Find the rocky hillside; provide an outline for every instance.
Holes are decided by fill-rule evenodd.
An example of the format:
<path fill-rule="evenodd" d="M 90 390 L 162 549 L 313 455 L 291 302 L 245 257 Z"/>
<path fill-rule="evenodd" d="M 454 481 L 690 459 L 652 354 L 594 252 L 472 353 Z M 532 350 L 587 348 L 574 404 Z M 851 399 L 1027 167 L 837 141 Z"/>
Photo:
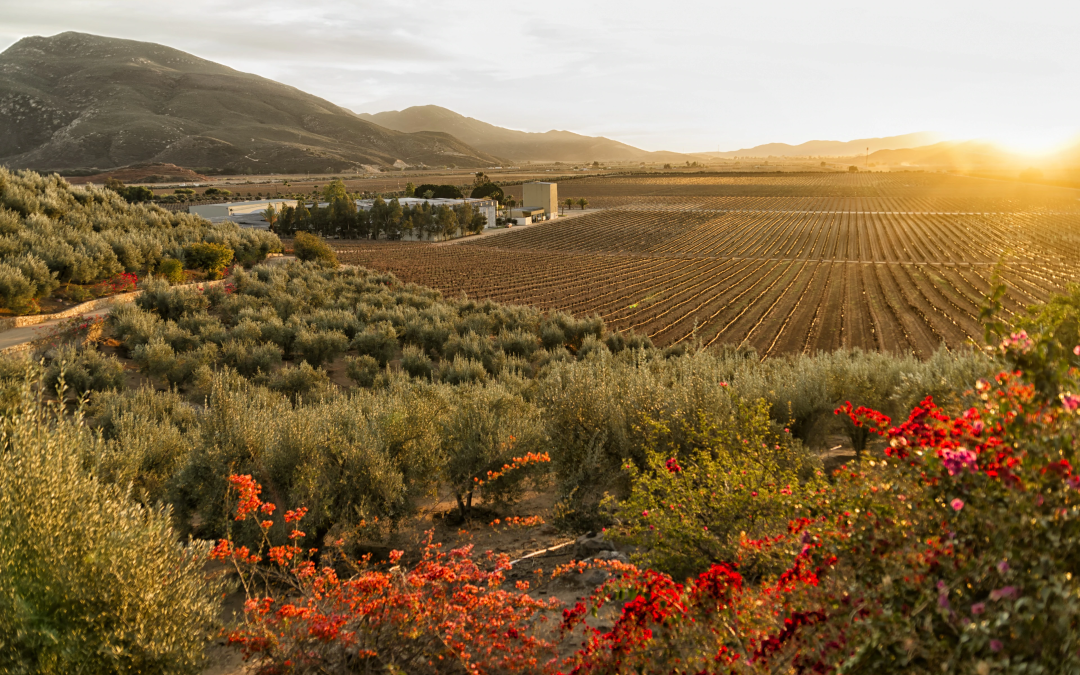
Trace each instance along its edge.
<path fill-rule="evenodd" d="M 361 165 L 393 166 L 398 161 L 411 165 L 483 167 L 499 163 L 498 157 L 483 153 L 444 132 L 403 133 L 376 125 L 328 101 L 262 77 L 241 72 L 163 45 L 68 32 L 49 37 L 27 37 L 0 54 L 0 165 L 41 170 L 88 168 L 108 169 L 139 163 L 169 163 L 188 168 L 252 173 L 348 170 Z"/>

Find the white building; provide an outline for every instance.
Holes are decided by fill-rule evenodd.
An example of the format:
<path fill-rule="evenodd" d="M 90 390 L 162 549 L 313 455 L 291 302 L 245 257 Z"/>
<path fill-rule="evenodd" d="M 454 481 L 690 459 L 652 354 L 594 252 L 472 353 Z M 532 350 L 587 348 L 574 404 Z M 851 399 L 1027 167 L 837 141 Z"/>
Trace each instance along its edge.
<path fill-rule="evenodd" d="M 296 199 L 279 199 L 258 200 L 213 204 L 193 205 L 188 208 L 189 213 L 214 221 L 226 220 L 235 216 L 252 215 L 263 212 L 271 205 L 279 212 L 287 205 L 295 205 Z"/>

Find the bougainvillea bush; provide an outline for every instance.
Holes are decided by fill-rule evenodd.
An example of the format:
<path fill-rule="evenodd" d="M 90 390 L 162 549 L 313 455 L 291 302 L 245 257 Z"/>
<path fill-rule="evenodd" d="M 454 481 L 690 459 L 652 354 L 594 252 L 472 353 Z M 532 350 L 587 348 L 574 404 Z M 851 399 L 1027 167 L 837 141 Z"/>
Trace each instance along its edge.
<path fill-rule="evenodd" d="M 234 566 L 247 594 L 244 623 L 229 633 L 228 640 L 257 665 L 259 673 L 309 672 L 476 673 L 537 672 L 555 662 L 554 643 L 537 635 L 533 625 L 544 621 L 543 611 L 556 607 L 557 601 L 542 601 L 528 596 L 528 582 L 517 582 L 512 591 L 502 587 L 510 560 L 504 555 L 473 556 L 472 545 L 445 551 L 429 537 L 418 562 L 409 568 L 399 564 L 403 551 L 390 552 L 389 565 L 376 566 L 367 558 L 350 562 L 338 557 L 353 574 L 342 579 L 332 564 L 336 557 L 330 551 L 316 562 L 317 549 L 306 547 L 307 534 L 301 528 L 307 509 L 291 509 L 275 520 L 276 504 L 261 500 L 262 487 L 248 475 L 232 475 L 229 482 L 239 496 L 235 521 L 256 520 L 265 536 L 256 551 L 236 544 L 231 538 L 221 539 L 210 556 Z M 288 544 L 274 545 L 266 533 L 281 526 L 288 531 Z"/>
<path fill-rule="evenodd" d="M 969 393 L 970 407 L 950 416 L 927 398 L 898 425 L 878 412 L 848 404 L 836 411 L 888 440 L 884 456 L 838 470 L 832 487 L 807 502 L 804 515 L 790 521 L 785 533 L 763 538 L 742 537 L 736 557 L 682 583 L 651 570 L 629 569 L 593 594 L 591 608 L 616 600 L 628 601 L 611 631 L 584 629 L 586 645 L 575 657 L 574 672 L 831 672 L 1080 673 L 1080 528 L 1078 524 L 1080 477 L 1075 470 L 1080 398 L 1076 396 L 1080 346 L 1067 355 L 1053 397 L 1044 393 L 1020 370 L 977 381 Z M 788 569 L 752 584 L 742 577 L 740 563 L 766 549 L 788 551 Z M 1013 363 L 1038 346 L 1040 337 L 1007 335 L 1001 349 Z M 584 604 L 566 613 L 570 629 L 590 607 Z M 691 479 L 693 472 L 683 467 L 677 477 Z"/>

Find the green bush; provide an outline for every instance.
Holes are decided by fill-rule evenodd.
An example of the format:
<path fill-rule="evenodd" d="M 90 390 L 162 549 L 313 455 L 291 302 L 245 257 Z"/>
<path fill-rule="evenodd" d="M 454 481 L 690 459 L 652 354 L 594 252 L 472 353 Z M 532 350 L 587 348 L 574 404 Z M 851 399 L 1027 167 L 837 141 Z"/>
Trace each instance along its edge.
<path fill-rule="evenodd" d="M 346 351 L 349 347 L 349 339 L 342 333 L 335 330 L 319 330 L 301 329 L 296 335 L 293 345 L 293 350 L 297 353 L 308 363 L 317 368 L 330 361 Z"/>
<path fill-rule="evenodd" d="M 335 267 L 339 265 L 336 255 L 327 243 L 319 236 L 303 232 L 296 232 L 293 250 L 297 258 L 302 261 L 312 261 Z"/>
<path fill-rule="evenodd" d="M 161 276 L 171 284 L 178 284 L 184 282 L 183 265 L 179 260 L 172 258 L 166 258 L 161 261 L 157 268 L 157 274 Z"/>
<path fill-rule="evenodd" d="M 179 320 L 186 315 L 200 312 L 206 310 L 210 305 L 210 300 L 205 293 L 193 288 L 171 288 L 166 281 L 159 279 L 152 279 L 148 283 L 144 291 L 135 301 L 135 305 L 141 309 L 154 312 L 163 319 Z"/>
<path fill-rule="evenodd" d="M 412 377 L 426 380 L 430 380 L 434 372 L 434 366 L 431 360 L 420 348 L 413 345 L 408 345 L 403 349 L 401 363 L 402 370 Z"/>
<path fill-rule="evenodd" d="M 36 286 L 22 274 L 21 270 L 4 262 L 0 262 L 0 307 L 10 310 L 18 314 L 26 313 L 32 308 L 36 293 Z"/>
<path fill-rule="evenodd" d="M 346 375 L 359 386 L 369 388 L 374 386 L 382 370 L 377 360 L 368 355 L 362 355 L 358 357 L 346 357 Z"/>
<path fill-rule="evenodd" d="M 458 355 L 451 361 L 443 361 L 439 370 L 440 381 L 453 385 L 487 381 L 488 371 L 481 362 Z"/>
<path fill-rule="evenodd" d="M 514 462 L 513 458 L 540 453 L 544 445 L 543 427 L 537 408 L 501 385 L 496 384 L 488 387 L 463 387 L 454 392 L 451 412 L 443 418 L 440 435 L 446 455 L 445 482 L 455 496 L 461 517 L 469 517 L 475 495 L 483 496 L 485 503 L 508 501 L 520 494 L 523 479 L 534 473 L 540 464 L 523 462 L 520 468 L 505 470 L 505 466 Z M 493 478 L 491 472 L 503 474 Z"/>
<path fill-rule="evenodd" d="M 80 396 L 91 391 L 106 391 L 124 389 L 124 365 L 114 356 L 106 356 L 92 348 L 88 349 L 80 349 L 73 345 L 62 345 L 57 350 L 43 376 L 43 383 L 49 391 L 56 391 L 62 377 L 66 388 Z"/>
<path fill-rule="evenodd" d="M 184 247 L 184 255 L 187 266 L 194 269 L 200 269 L 217 278 L 232 261 L 234 256 L 234 251 L 226 245 L 221 243 L 194 243 Z"/>
<path fill-rule="evenodd" d="M 630 462 L 625 465 L 632 484 L 630 496 L 616 504 L 615 516 L 620 524 L 613 533 L 640 548 L 640 561 L 679 580 L 700 573 L 716 562 L 736 560 L 741 537 L 759 540 L 785 532 L 788 524 L 824 485 L 824 478 L 812 458 L 790 434 L 778 432 L 771 422 L 768 403 L 735 401 L 724 415 L 708 420 L 674 420 L 684 428 L 675 434 L 668 424 L 651 422 L 644 470 Z M 778 551 L 764 548 L 758 556 L 743 558 L 741 573 L 752 578 L 776 570 Z"/>
<path fill-rule="evenodd" d="M 314 368 L 305 361 L 297 365 L 287 365 L 276 372 L 267 381 L 267 387 L 272 390 L 286 395 L 294 404 L 307 396 L 326 396 L 332 391 L 328 376 L 323 370 Z"/>
<path fill-rule="evenodd" d="M 204 566 L 209 546 L 178 543 L 167 511 L 140 507 L 130 502 L 121 487 L 104 484 L 84 469 L 83 460 L 100 455 L 102 442 L 77 418 L 71 419 L 39 402 L 24 382 L 19 415 L 5 416 L 0 481 L 0 612 L 0 661 L 8 672 L 45 673 L 199 673 L 204 649 L 219 614 L 221 589 L 206 581 Z"/>
<path fill-rule="evenodd" d="M 352 348 L 356 349 L 361 355 L 367 355 L 376 359 L 380 366 L 384 366 L 397 355 L 399 345 L 396 332 L 391 323 L 384 322 L 369 326 L 355 337 L 352 343 Z"/>
<path fill-rule="evenodd" d="M 252 377 L 259 373 L 269 374 L 281 363 L 282 355 L 281 349 L 272 343 L 258 343 L 253 340 L 245 339 L 232 339 L 223 343 L 221 353 L 221 362 L 235 369 L 241 375 L 245 377 Z"/>
<path fill-rule="evenodd" d="M 0 167 L 0 258 L 9 264 L 20 256 L 31 256 L 43 263 L 48 273 L 62 283 L 91 284 L 127 272 L 143 276 L 155 270 L 163 258 L 182 256 L 184 247 L 197 241 L 224 245 L 235 251 L 236 259 L 253 262 L 263 259 L 271 251 L 281 251 L 280 240 L 271 233 L 255 230 L 244 230 L 232 223 L 211 223 L 194 215 L 165 211 L 153 205 L 131 205 L 110 189 L 91 186 L 74 188 L 57 176 L 43 176 L 27 171 L 14 173 Z M 37 284 L 42 297 L 49 292 Z M 40 276 L 30 275 L 29 279 L 35 282 Z"/>

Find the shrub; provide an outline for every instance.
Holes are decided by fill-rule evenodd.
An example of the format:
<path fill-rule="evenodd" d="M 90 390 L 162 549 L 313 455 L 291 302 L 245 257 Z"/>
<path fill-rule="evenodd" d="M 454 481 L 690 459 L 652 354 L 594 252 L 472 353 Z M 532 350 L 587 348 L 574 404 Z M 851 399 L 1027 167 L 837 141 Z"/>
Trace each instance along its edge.
<path fill-rule="evenodd" d="M 0 306 L 19 314 L 28 312 L 34 307 L 33 303 L 35 298 L 36 290 L 35 284 L 28 280 L 18 268 L 0 261 Z"/>
<path fill-rule="evenodd" d="M 482 362 L 457 355 L 452 361 L 442 361 L 439 371 L 440 380 L 448 384 L 455 385 L 464 383 L 485 382 L 488 374 Z"/>
<path fill-rule="evenodd" d="M 401 363 L 402 370 L 412 377 L 426 380 L 430 380 L 434 371 L 434 366 L 430 358 L 419 348 L 413 345 L 408 345 L 403 349 Z"/>
<path fill-rule="evenodd" d="M 220 608 L 221 588 L 206 582 L 204 567 L 209 547 L 178 544 L 167 510 L 141 508 L 129 502 L 122 488 L 104 484 L 84 469 L 83 461 L 101 453 L 101 444 L 78 417 L 71 419 L 39 402 L 24 382 L 21 398 L 21 414 L 4 417 L 4 446 L 0 463 L 0 570 L 0 659 L 11 672 L 199 673 L 203 650 Z"/>
<path fill-rule="evenodd" d="M 346 373 L 349 378 L 355 382 L 358 386 L 371 388 L 374 385 L 381 371 L 378 361 L 369 355 L 364 355 L 357 357 L 346 357 Z"/>
<path fill-rule="evenodd" d="M 330 386 L 329 379 L 325 371 L 314 368 L 305 361 L 297 365 L 286 365 L 271 376 L 267 381 L 267 386 L 272 390 L 287 395 L 294 404 L 304 397 L 313 394 L 326 393 Z"/>
<path fill-rule="evenodd" d="M 9 309 L 16 313 L 25 313 L 35 307 L 35 301 L 48 296 L 59 284 L 56 278 L 56 273 L 51 272 L 41 259 L 33 255 L 25 254 L 9 258 L 0 263 L 0 307 Z"/>
<path fill-rule="evenodd" d="M 308 363 L 317 368 L 340 355 L 349 348 L 349 339 L 342 333 L 335 330 L 319 330 L 301 329 L 296 335 L 292 348 Z"/>
<path fill-rule="evenodd" d="M 160 279 L 153 279 L 148 282 L 144 291 L 135 301 L 135 305 L 141 309 L 154 312 L 163 319 L 179 320 L 186 315 L 201 312 L 210 307 L 210 301 L 206 294 L 196 289 L 186 288 L 170 288 L 167 282 Z"/>
<path fill-rule="evenodd" d="M 203 270 L 216 279 L 233 260 L 234 251 L 223 243 L 195 243 L 184 247 L 184 255 L 187 266 L 191 268 Z"/>
<path fill-rule="evenodd" d="M 43 377 L 43 384 L 51 391 L 56 391 L 62 377 L 65 386 L 79 396 L 91 391 L 106 391 L 124 389 L 124 365 L 114 356 L 106 356 L 93 349 L 80 350 L 75 345 L 64 345 L 59 347 Z"/>
<path fill-rule="evenodd" d="M 535 467 L 549 462 L 550 458 L 542 449 L 544 436 L 537 409 L 499 384 L 488 387 L 466 387 L 455 392 L 450 413 L 444 417 L 440 432 L 446 457 L 444 468 L 445 482 L 455 496 L 461 518 L 469 517 L 475 493 L 480 493 L 487 503 L 504 500 L 518 495 L 522 479 Z"/>
<path fill-rule="evenodd" d="M 543 611 L 558 608 L 558 602 L 532 599 L 520 581 L 516 592 L 501 588 L 510 565 L 506 555 L 482 565 L 472 559 L 471 546 L 443 553 L 429 535 L 420 560 L 411 570 L 398 567 L 403 551 L 391 551 L 389 562 L 396 567 L 385 571 L 366 562 L 348 565 L 354 576 L 342 582 L 332 567 L 317 569 L 301 542 L 309 537 L 298 527 L 309 518 L 306 507 L 287 511 L 281 521 L 269 520 L 255 552 L 234 543 L 231 537 L 219 541 L 212 555 L 236 568 L 250 589 L 285 587 L 295 589 L 294 596 L 282 603 L 254 592 L 247 598 L 247 623 L 231 632 L 228 640 L 265 671 L 277 671 L 299 661 L 320 672 L 382 671 L 420 673 L 501 673 L 534 671 L 543 662 L 553 661 L 556 654 L 553 643 L 533 636 L 525 627 L 543 620 Z M 236 519 L 261 519 L 278 510 L 272 505 L 267 509 L 259 496 L 263 488 L 249 476 L 233 474 L 229 481 L 240 499 Z M 292 532 L 290 543 L 276 547 L 265 531 L 281 524 Z M 343 554 L 324 551 L 324 559 L 348 560 Z M 256 566 L 254 557 L 270 559 L 270 566 Z"/>
<path fill-rule="evenodd" d="M 122 487 L 131 486 L 131 495 L 149 507 L 173 498 L 170 489 L 198 442 L 199 415 L 176 391 L 159 392 L 147 386 L 129 393 L 105 393 L 97 395 L 92 402 L 92 421 L 100 430 L 106 442 L 97 461 L 99 475 L 103 480 Z"/>
<path fill-rule="evenodd" d="M 1080 581 L 1072 570 L 1080 550 L 1080 532 L 1071 516 L 1077 487 L 1075 438 L 1080 429 L 1080 398 L 1076 394 L 1080 346 L 1074 355 L 1060 355 L 1067 365 L 1054 397 L 1044 397 L 1036 380 L 1019 370 L 976 381 L 968 409 L 950 415 L 927 397 L 898 426 L 880 412 L 847 404 L 836 411 L 889 440 L 884 455 L 838 469 L 833 485 L 802 505 L 805 514 L 788 522 L 787 531 L 757 539 L 743 538 L 736 562 L 767 550 L 787 562 L 786 570 L 747 585 L 731 566 L 718 563 L 684 587 L 653 571 L 630 571 L 600 590 L 594 601 L 637 596 L 609 632 L 595 636 L 575 658 L 578 672 L 653 671 L 677 657 L 689 673 L 718 665 L 733 672 L 1070 672 L 1080 668 L 1080 636 L 1074 618 L 1080 610 Z M 1018 335 L 1005 349 L 1012 366 L 1032 353 L 1039 359 L 1042 340 Z"/>
<path fill-rule="evenodd" d="M 166 258 L 160 262 L 157 268 L 157 274 L 162 277 L 171 284 L 178 284 L 184 282 L 183 266 L 181 262 L 174 258 Z"/>
<path fill-rule="evenodd" d="M 239 374 L 245 377 L 251 377 L 259 373 L 269 374 L 275 367 L 281 363 L 282 353 L 279 347 L 271 343 L 257 343 L 252 340 L 242 339 L 233 339 L 223 343 L 221 353 L 221 362 L 236 369 Z"/>
<path fill-rule="evenodd" d="M 504 352 L 509 355 L 521 357 L 529 360 L 540 347 L 539 341 L 534 333 L 520 329 L 511 331 L 505 331 L 500 332 L 496 340 L 496 346 Z"/>
<path fill-rule="evenodd" d="M 398 343 L 396 331 L 391 324 L 386 322 L 368 326 L 363 332 L 358 334 L 352 343 L 352 348 L 356 349 L 361 355 L 367 355 L 376 359 L 380 365 L 384 366 L 397 355 Z"/>
<path fill-rule="evenodd" d="M 305 232 L 297 232 L 294 241 L 294 253 L 300 261 L 311 261 L 337 268 L 339 264 L 334 252 L 326 242 L 319 236 Z"/>
<path fill-rule="evenodd" d="M 787 524 L 824 484 L 823 474 L 816 472 L 812 459 L 789 434 L 774 431 L 767 402 L 740 402 L 720 420 L 674 421 L 685 428 L 676 434 L 664 423 L 651 423 L 644 470 L 631 462 L 624 465 L 632 484 L 631 495 L 615 505 L 619 524 L 615 534 L 641 548 L 640 561 L 679 580 L 706 571 L 714 561 L 735 561 L 742 537 L 760 540 L 786 532 Z M 744 556 L 740 569 L 743 576 L 757 577 L 779 565 L 768 549 L 758 556 Z M 685 437 L 686 445 L 673 441 Z"/>

